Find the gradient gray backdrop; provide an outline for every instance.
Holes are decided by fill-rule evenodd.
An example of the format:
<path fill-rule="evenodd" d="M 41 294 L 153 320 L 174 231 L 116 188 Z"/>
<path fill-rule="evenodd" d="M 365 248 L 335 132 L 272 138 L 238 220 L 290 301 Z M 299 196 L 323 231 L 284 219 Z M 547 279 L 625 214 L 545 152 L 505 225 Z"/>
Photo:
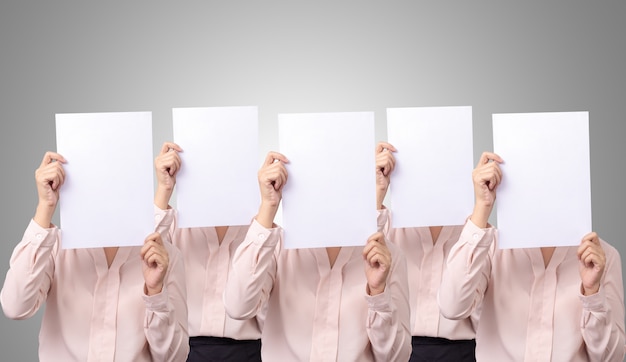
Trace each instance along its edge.
<path fill-rule="evenodd" d="M 153 111 L 155 156 L 162 142 L 171 139 L 171 107 L 259 105 L 261 155 L 277 147 L 277 112 L 375 111 L 377 140 L 386 139 L 385 107 L 473 105 L 475 160 L 483 150 L 491 150 L 491 116 L 492 112 L 590 111 L 593 229 L 619 249 L 623 259 L 626 255 L 626 242 L 621 231 L 626 213 L 626 195 L 623 191 L 626 150 L 626 1 L 595 2 L 563 0 L 543 2 L 460 1 L 456 2 L 384 1 L 234 1 L 168 2 L 144 1 L 112 2 L 3 0 L 0 4 L 0 154 L 3 161 L 0 192 L 4 210 L 0 219 L 0 275 L 3 282 L 11 254 L 34 212 L 37 200 L 33 174 L 46 150 L 55 150 L 55 112 Z M 36 361 L 41 312 L 28 321 L 12 321 L 0 316 L 0 361 Z M 546 153 L 541 162 L 559 162 Z M 551 175 L 537 175 L 549 183 Z"/>

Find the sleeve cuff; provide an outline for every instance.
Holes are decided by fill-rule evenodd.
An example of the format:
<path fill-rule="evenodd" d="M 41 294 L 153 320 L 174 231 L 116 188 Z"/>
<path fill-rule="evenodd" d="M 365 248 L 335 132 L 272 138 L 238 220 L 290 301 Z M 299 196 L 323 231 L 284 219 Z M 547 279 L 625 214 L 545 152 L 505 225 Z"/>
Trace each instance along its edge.
<path fill-rule="evenodd" d="M 581 292 L 579 295 L 579 299 L 581 300 L 583 309 L 584 310 L 592 312 L 602 312 L 606 311 L 606 296 L 604 290 L 601 286 L 597 293 L 589 296 L 584 296 Z"/>
<path fill-rule="evenodd" d="M 168 310 L 168 295 L 167 290 L 164 285 L 161 293 L 150 296 L 146 295 L 144 291 L 142 294 L 142 297 L 145 303 L 147 311 L 159 312 L 163 312 Z"/>
<path fill-rule="evenodd" d="M 459 240 L 470 244 L 468 245 L 489 247 L 491 244 L 493 239 L 494 227 L 489 227 L 484 229 L 477 226 L 469 219 L 468 219 L 461 233 Z"/>
<path fill-rule="evenodd" d="M 47 247 L 51 247 L 55 244 L 57 237 L 59 234 L 59 229 L 55 226 L 51 228 L 43 228 L 32 219 L 31 220 L 25 232 L 24 236 L 24 240 L 26 240 L 31 244 L 37 246 Z"/>
<path fill-rule="evenodd" d="M 253 244 L 258 245 L 262 245 L 268 247 L 274 247 L 277 245 L 281 228 L 279 227 L 268 229 L 264 227 L 254 218 L 248 230 L 246 238 L 248 240 Z"/>
<path fill-rule="evenodd" d="M 381 312 L 386 312 L 391 311 L 391 295 L 388 291 L 388 288 L 386 287 L 384 292 L 374 296 L 371 296 L 366 293 L 365 297 L 367 301 L 369 309 L 374 311 Z"/>

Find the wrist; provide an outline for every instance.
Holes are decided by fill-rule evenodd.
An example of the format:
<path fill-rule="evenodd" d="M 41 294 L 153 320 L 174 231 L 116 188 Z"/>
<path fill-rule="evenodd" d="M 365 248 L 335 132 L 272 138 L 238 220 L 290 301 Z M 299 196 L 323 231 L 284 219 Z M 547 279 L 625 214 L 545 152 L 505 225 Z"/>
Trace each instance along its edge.
<path fill-rule="evenodd" d="M 368 284 L 367 287 L 367 294 L 371 296 L 373 296 L 378 295 L 383 293 L 385 288 L 385 285 L 384 285 L 377 287 L 373 287 Z"/>
<path fill-rule="evenodd" d="M 269 205 L 262 203 L 258 213 L 256 217 L 257 222 L 264 227 L 268 229 L 272 228 L 274 224 L 274 219 L 279 206 Z"/>
<path fill-rule="evenodd" d="M 43 228 L 51 228 L 51 221 L 55 211 L 55 207 L 43 204 L 40 203 L 37 207 L 33 220 Z"/>
<path fill-rule="evenodd" d="M 153 287 L 150 287 L 146 284 L 144 284 L 144 294 L 148 296 L 151 296 L 162 293 L 163 285 L 161 282 L 161 284 Z"/>
<path fill-rule="evenodd" d="M 488 220 L 492 210 L 491 207 L 476 204 L 470 218 L 473 223 L 477 226 L 481 228 L 486 228 L 488 224 Z"/>
<path fill-rule="evenodd" d="M 586 287 L 583 285 L 581 285 L 581 294 L 585 296 L 589 296 L 598 293 L 599 289 L 599 285 L 592 287 Z"/>

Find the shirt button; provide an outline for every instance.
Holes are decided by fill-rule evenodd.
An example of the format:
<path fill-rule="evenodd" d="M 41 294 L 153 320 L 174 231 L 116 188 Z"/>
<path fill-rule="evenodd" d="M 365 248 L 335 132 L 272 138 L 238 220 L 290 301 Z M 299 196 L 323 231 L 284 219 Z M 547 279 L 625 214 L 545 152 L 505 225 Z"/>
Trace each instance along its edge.
<path fill-rule="evenodd" d="M 473 240 L 477 241 L 478 240 L 480 239 L 479 235 L 476 233 L 475 232 L 472 236 Z"/>
<path fill-rule="evenodd" d="M 162 218 L 162 216 L 160 215 L 155 215 L 155 219 L 156 221 L 160 221 Z"/>
<path fill-rule="evenodd" d="M 41 240 L 43 239 L 43 235 L 39 233 L 37 233 L 35 237 L 36 237 L 37 240 Z"/>
<path fill-rule="evenodd" d="M 262 241 L 264 241 L 266 239 L 266 235 L 261 233 L 258 234 L 258 239 Z"/>

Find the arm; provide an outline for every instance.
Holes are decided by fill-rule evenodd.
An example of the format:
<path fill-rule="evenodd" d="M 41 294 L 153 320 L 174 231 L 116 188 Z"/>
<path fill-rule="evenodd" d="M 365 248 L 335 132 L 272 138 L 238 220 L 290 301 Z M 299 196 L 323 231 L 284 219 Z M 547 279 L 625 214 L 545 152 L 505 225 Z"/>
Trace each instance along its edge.
<path fill-rule="evenodd" d="M 276 255 L 281 233 L 281 228 L 266 229 L 255 219 L 251 225 L 245 238 L 233 255 L 232 266 L 226 285 L 224 293 L 224 304 L 226 312 L 231 318 L 240 320 L 253 318 L 260 312 L 262 307 L 268 299 L 275 280 L 276 270 Z"/>
<path fill-rule="evenodd" d="M 385 198 L 390 182 L 391 174 L 395 166 L 395 159 L 392 153 L 397 151 L 394 146 L 385 142 L 381 142 L 377 144 L 375 152 L 376 158 L 376 206 L 378 211 L 384 208 L 383 202 Z"/>
<path fill-rule="evenodd" d="M 495 248 L 495 229 L 491 228 L 485 229 L 478 228 L 472 221 L 468 220 L 457 242 L 452 248 L 448 257 L 446 270 L 444 271 L 438 293 L 438 302 L 441 313 L 447 319 L 458 320 L 468 318 L 481 303 L 487 287 L 491 270 L 491 261 Z"/>
<path fill-rule="evenodd" d="M 169 142 L 165 142 L 162 147 L 159 154 L 155 159 L 154 163 L 155 167 L 155 171 L 157 178 L 157 189 L 155 193 L 154 204 L 160 209 L 165 210 L 169 208 L 169 203 L 176 181 L 176 175 L 180 168 L 182 162 L 178 153 L 183 151 L 177 144 Z"/>
<path fill-rule="evenodd" d="M 366 290 L 367 294 L 366 298 L 368 305 L 368 315 L 366 323 L 367 332 L 371 343 L 372 352 L 376 361 L 405 361 L 409 359 L 411 352 L 411 335 L 409 327 L 410 315 L 408 284 L 408 276 L 406 260 L 392 244 L 388 246 L 383 235 L 379 232 L 370 237 L 364 251 L 364 257 L 366 261 L 366 273 L 368 281 Z"/>
<path fill-rule="evenodd" d="M 58 250 L 59 238 L 58 228 L 52 226 L 51 222 L 59 197 L 59 192 L 65 178 L 65 174 L 62 164 L 67 161 L 59 154 L 52 152 L 46 152 L 35 174 L 38 197 L 38 205 L 33 220 L 29 223 L 22 240 L 15 248 L 10 261 L 10 266 L 0 295 L 0 299 L 5 315 L 12 319 L 23 319 L 32 317 L 45 301 L 53 279 L 55 260 L 54 256 Z"/>
<path fill-rule="evenodd" d="M 284 163 L 289 162 L 281 153 L 269 152 L 258 174 L 258 179 L 261 195 L 261 204 L 259 212 L 253 221 L 244 240 L 234 253 L 232 261 L 232 269 L 229 274 L 224 293 L 224 303 L 227 314 L 234 319 L 248 319 L 256 316 L 268 298 L 275 279 L 277 246 L 280 240 L 281 229 L 274 226 L 273 221 L 282 197 L 282 189 L 287 180 L 287 173 Z"/>
<path fill-rule="evenodd" d="M 143 297 L 146 308 L 144 323 L 144 331 L 153 359 L 157 361 L 182 361 L 186 359 L 189 351 L 188 334 L 188 317 L 186 299 L 186 286 L 183 261 L 180 252 L 170 244 L 161 240 L 159 233 L 153 233 L 146 240 L 141 255 L 144 262 L 144 274 L 145 284 Z"/>
<path fill-rule="evenodd" d="M 498 155 L 488 152 L 484 152 L 472 173 L 475 195 L 475 205 L 472 215 L 466 223 L 458 241 L 450 251 L 447 261 L 447 267 L 443 275 L 438 294 L 438 301 L 441 313 L 447 319 L 463 319 L 469 317 L 476 308 L 482 302 L 487 286 L 491 269 L 491 257 L 494 251 L 495 230 L 488 226 L 488 220 L 494 205 L 496 197 L 496 189 L 500 182 L 502 175 L 499 166 L 502 160 Z"/>
<path fill-rule="evenodd" d="M 624 355 L 625 334 L 624 329 L 624 299 L 621 262 L 619 254 L 613 247 L 599 239 L 595 233 L 590 233 L 583 238 L 579 252 L 579 257 L 581 261 L 581 278 L 582 278 L 580 299 L 582 304 L 581 331 L 586 347 L 587 354 L 590 361 L 623 361 Z"/>
<path fill-rule="evenodd" d="M 6 316 L 11 319 L 24 319 L 32 317 L 46 300 L 53 279 L 55 264 L 54 256 L 58 248 L 58 228 L 44 229 L 31 219 L 22 240 L 14 250 L 10 261 L 10 265 L 0 296 L 3 310 Z"/>

